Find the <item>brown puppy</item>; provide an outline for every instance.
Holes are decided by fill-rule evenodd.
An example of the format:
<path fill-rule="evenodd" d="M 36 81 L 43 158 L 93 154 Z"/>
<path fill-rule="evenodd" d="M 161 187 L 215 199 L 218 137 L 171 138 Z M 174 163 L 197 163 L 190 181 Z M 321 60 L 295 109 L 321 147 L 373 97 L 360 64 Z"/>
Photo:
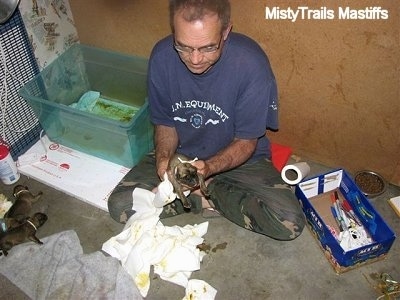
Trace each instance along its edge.
<path fill-rule="evenodd" d="M 17 185 L 14 189 L 14 193 L 15 201 L 8 211 L 5 213 L 4 218 L 10 218 L 15 220 L 20 223 L 21 223 L 30 215 L 32 204 L 36 202 L 42 194 L 41 190 L 37 195 L 33 195 L 29 190 L 27 186 Z"/>
<path fill-rule="evenodd" d="M 189 190 L 193 190 L 199 188 L 206 197 L 210 196 L 209 195 L 208 190 L 205 184 L 205 181 L 203 175 L 197 172 L 197 168 L 191 164 L 189 158 L 181 154 L 176 154 L 170 159 L 168 167 L 169 179 L 172 184 L 174 188 L 174 191 L 181 200 L 184 207 L 189 210 L 192 206 L 186 197 L 183 192 Z"/>
<path fill-rule="evenodd" d="M 33 217 L 27 218 L 24 223 L 5 232 L 0 235 L 0 249 L 5 256 L 7 256 L 10 249 L 14 246 L 30 240 L 38 244 L 43 244 L 35 235 L 38 228 L 42 226 L 48 219 L 47 215 L 39 212 L 33 215 Z"/>

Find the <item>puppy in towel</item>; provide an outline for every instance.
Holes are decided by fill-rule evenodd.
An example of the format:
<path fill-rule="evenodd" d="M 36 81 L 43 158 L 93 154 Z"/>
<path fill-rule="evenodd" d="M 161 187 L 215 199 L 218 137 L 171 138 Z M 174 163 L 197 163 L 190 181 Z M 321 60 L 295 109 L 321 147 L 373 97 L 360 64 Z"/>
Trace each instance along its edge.
<path fill-rule="evenodd" d="M 184 193 L 184 191 L 193 190 L 199 188 L 206 197 L 208 197 L 209 193 L 205 183 L 204 176 L 197 172 L 197 168 L 190 163 L 191 159 L 181 154 L 176 154 L 170 159 L 167 171 L 169 175 L 169 179 L 172 184 L 174 188 L 174 192 L 182 202 L 185 209 L 189 210 L 191 209 L 191 205 Z"/>

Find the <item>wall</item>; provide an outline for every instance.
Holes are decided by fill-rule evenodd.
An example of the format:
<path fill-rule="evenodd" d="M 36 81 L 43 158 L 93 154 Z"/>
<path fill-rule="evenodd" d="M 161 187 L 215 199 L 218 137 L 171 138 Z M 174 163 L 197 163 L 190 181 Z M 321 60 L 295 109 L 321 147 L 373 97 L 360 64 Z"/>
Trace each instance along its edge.
<path fill-rule="evenodd" d="M 400 185 L 400 141 L 399 60 L 400 56 L 399 39 L 399 4 L 392 0 L 380 0 L 324 1 L 324 7 L 334 10 L 334 20 L 299 19 L 295 21 L 266 19 L 266 7 L 295 8 L 299 6 L 308 6 L 313 9 L 324 11 L 313 1 L 282 1 L 232 0 L 232 17 L 235 31 L 240 31 L 254 38 L 268 54 L 278 81 L 280 96 L 280 131 L 270 134 L 272 141 L 293 147 L 294 153 L 334 167 L 343 167 L 351 172 L 363 169 L 370 169 L 380 173 L 391 182 Z M 148 57 L 155 42 L 169 32 L 167 0 L 122 0 L 118 1 L 100 0 L 69 0 L 81 43 Z M 357 10 L 372 6 L 388 10 L 389 16 L 388 20 L 338 20 L 338 8 L 347 6 Z"/>

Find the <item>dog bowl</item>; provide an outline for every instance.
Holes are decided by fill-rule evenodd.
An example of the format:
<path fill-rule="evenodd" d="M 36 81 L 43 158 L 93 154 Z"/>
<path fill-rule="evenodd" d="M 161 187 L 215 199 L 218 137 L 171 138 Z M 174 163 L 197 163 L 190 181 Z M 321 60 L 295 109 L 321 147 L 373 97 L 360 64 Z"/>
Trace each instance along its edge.
<path fill-rule="evenodd" d="M 380 175 L 375 172 L 367 170 L 363 170 L 356 173 L 354 180 L 357 186 L 358 186 L 365 196 L 370 197 L 375 197 L 385 192 L 386 188 L 386 182 L 381 175 Z"/>

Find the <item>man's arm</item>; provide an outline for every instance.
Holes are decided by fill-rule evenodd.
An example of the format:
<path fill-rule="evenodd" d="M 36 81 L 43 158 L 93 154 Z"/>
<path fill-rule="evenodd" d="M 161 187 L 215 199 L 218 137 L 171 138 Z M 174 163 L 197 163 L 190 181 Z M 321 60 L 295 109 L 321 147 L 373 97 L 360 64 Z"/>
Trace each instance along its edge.
<path fill-rule="evenodd" d="M 155 149 L 156 161 L 157 173 L 161 180 L 163 176 L 167 169 L 169 160 L 175 152 L 178 144 L 178 138 L 177 133 L 174 127 L 170 127 L 162 125 L 155 125 Z"/>
<path fill-rule="evenodd" d="M 224 149 L 220 151 L 214 156 L 209 159 L 204 161 L 200 160 L 193 163 L 198 169 L 206 178 L 218 173 L 232 169 L 242 164 L 248 160 L 251 156 L 255 150 L 257 143 L 257 139 L 246 140 L 244 139 L 239 139 L 235 138 L 229 146 Z"/>

